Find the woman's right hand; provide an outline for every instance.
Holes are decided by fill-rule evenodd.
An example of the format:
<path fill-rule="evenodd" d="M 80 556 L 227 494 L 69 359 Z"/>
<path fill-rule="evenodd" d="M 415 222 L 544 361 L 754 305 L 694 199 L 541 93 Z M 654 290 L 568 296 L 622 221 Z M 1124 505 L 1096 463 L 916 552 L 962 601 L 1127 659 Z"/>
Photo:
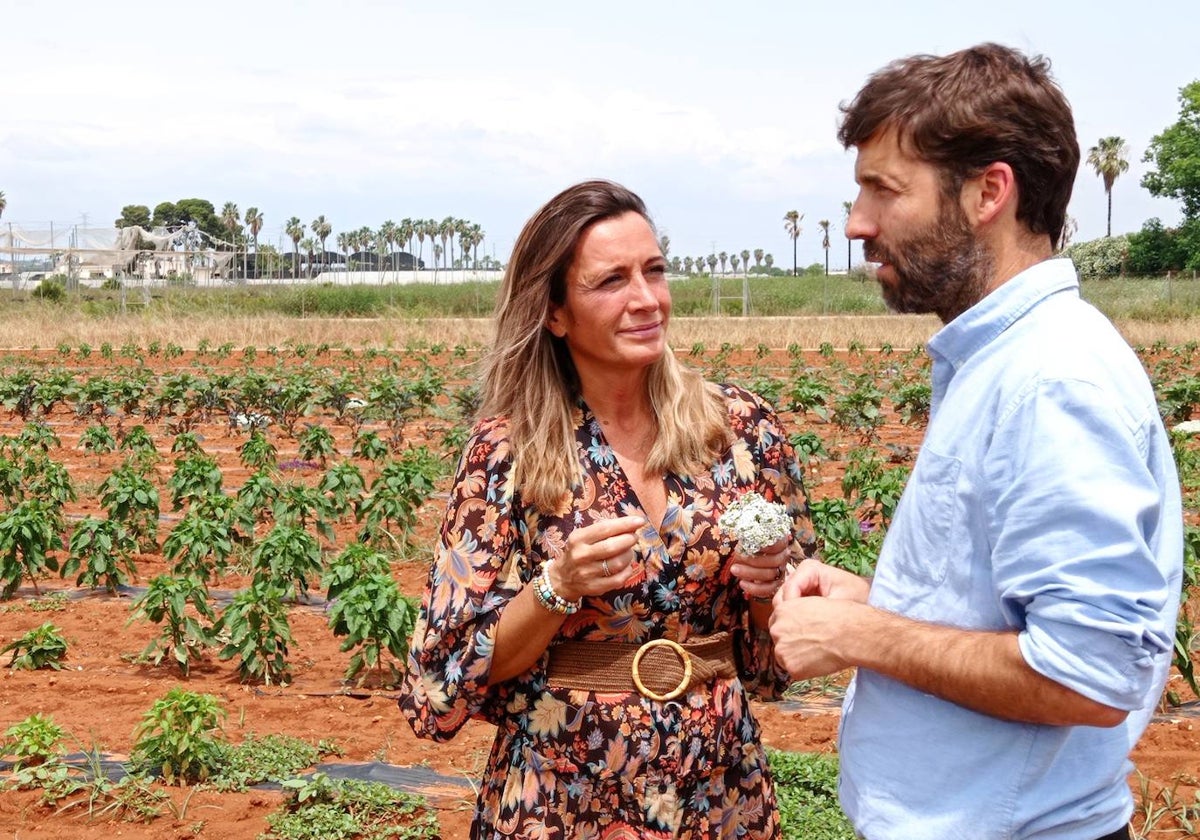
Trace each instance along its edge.
<path fill-rule="evenodd" d="M 585 596 L 598 595 L 624 585 L 634 573 L 632 566 L 635 555 L 633 549 L 637 541 L 637 531 L 648 522 L 643 516 L 624 516 L 619 518 L 600 520 L 582 528 L 574 529 L 568 537 L 563 555 L 552 562 L 549 574 L 555 593 L 569 601 L 575 601 Z"/>

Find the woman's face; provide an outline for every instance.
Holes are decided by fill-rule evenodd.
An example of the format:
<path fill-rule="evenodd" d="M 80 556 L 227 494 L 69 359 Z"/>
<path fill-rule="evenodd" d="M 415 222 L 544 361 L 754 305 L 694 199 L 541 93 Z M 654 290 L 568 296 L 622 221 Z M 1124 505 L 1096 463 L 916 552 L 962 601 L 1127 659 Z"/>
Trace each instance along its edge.
<path fill-rule="evenodd" d="M 642 370 L 660 359 L 666 348 L 666 332 L 671 306 L 667 277 L 667 266 L 650 223 L 638 213 L 632 212 L 594 224 L 586 230 L 577 243 L 573 262 L 567 272 L 564 304 L 552 307 L 546 325 L 555 336 L 564 339 L 581 379 L 586 383 L 590 376 L 625 370 Z"/>

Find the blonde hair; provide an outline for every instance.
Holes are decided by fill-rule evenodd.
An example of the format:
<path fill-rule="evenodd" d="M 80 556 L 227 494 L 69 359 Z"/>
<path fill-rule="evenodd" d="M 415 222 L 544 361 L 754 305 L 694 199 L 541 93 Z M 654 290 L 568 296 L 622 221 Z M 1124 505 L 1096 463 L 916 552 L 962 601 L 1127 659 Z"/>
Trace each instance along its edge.
<path fill-rule="evenodd" d="M 573 421 L 579 389 L 578 376 L 564 342 L 545 328 L 551 305 L 561 305 L 565 300 L 566 279 L 579 239 L 591 225 L 634 211 L 652 225 L 642 199 L 627 189 L 610 181 L 595 180 L 579 183 L 559 193 L 529 219 L 516 241 L 495 308 L 495 340 L 482 365 L 481 415 L 507 418 L 513 464 L 510 478 L 523 500 L 545 513 L 562 510 L 570 492 L 581 480 Z M 731 440 L 724 397 L 718 388 L 678 362 L 669 348 L 648 370 L 648 392 L 658 425 L 656 439 L 645 464 L 648 472 L 689 474 L 706 468 Z"/>

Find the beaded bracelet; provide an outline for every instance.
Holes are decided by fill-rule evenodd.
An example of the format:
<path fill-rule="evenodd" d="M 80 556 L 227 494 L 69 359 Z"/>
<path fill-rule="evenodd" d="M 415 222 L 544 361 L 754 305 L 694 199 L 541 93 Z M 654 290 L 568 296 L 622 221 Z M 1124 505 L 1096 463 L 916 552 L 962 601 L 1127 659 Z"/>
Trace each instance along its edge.
<path fill-rule="evenodd" d="M 561 597 L 554 589 L 549 577 L 550 562 L 546 562 L 540 573 L 533 579 L 532 583 L 535 594 L 540 604 L 549 611 L 561 615 L 570 615 L 578 611 L 581 605 L 581 600 L 569 601 Z"/>

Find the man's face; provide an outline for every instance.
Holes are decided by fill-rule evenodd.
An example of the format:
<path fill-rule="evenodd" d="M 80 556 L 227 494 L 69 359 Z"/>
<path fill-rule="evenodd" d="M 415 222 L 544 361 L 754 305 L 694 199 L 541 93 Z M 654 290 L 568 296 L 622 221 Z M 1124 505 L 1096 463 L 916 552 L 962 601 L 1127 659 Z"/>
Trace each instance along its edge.
<path fill-rule="evenodd" d="M 847 236 L 863 240 L 865 259 L 878 264 L 877 275 L 886 304 L 899 313 L 935 313 L 946 323 L 979 301 L 986 294 L 993 267 L 990 253 L 977 237 L 957 199 L 945 195 L 938 169 L 908 152 L 900 143 L 894 129 L 878 133 L 858 147 L 855 171 L 860 188 L 847 225 Z"/>

